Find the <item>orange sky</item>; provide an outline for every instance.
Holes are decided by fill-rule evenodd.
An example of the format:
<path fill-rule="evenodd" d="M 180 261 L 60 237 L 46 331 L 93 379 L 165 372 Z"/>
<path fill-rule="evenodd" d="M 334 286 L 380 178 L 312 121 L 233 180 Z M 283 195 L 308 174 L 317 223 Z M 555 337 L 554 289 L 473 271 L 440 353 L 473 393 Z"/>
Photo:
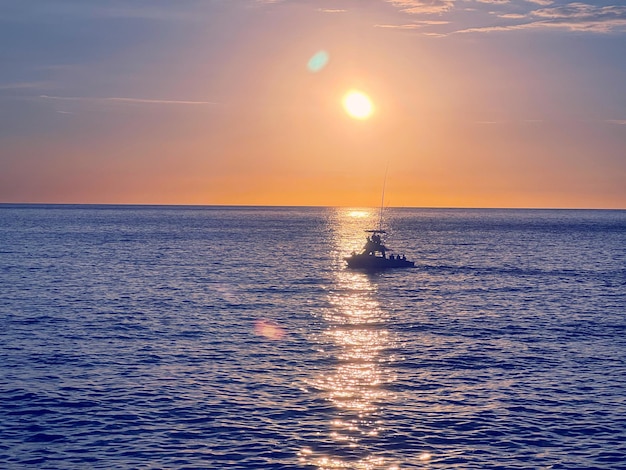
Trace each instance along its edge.
<path fill-rule="evenodd" d="M 0 74 L 0 202 L 293 205 L 372 206 L 379 204 L 385 169 L 388 164 L 387 206 L 626 208 L 626 103 L 623 99 L 626 68 L 620 58 L 626 44 L 626 10 L 574 10 L 562 1 L 548 6 L 514 0 L 508 4 L 481 2 L 325 2 L 201 2 L 172 10 L 139 0 L 132 9 L 88 10 L 51 0 L 46 20 L 26 10 L 0 16 L 18 44 L 21 34 L 27 43 L 22 52 L 3 48 L 10 67 Z M 342 108 L 342 96 L 352 87 L 366 92 L 374 102 L 375 113 L 363 122 L 349 117 Z M 307 69 L 307 61 L 320 50 L 328 52 L 329 62 L 317 72 Z M 514 18 L 552 18 L 550 29 Z M 58 21 L 69 31 L 63 37 L 52 27 L 35 28 Z"/>

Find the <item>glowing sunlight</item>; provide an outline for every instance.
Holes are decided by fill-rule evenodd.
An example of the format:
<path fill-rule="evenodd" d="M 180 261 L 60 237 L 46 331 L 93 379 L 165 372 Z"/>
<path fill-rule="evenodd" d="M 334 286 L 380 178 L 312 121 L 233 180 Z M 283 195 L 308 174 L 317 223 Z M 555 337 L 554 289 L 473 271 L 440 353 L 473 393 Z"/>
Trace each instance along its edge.
<path fill-rule="evenodd" d="M 395 338 L 387 327 L 387 313 L 376 299 L 377 282 L 363 273 L 340 270 L 336 272 L 336 288 L 328 292 L 329 308 L 322 313 L 327 327 L 319 337 L 320 346 L 323 350 L 332 351 L 334 366 L 320 373 L 309 385 L 334 407 L 334 416 L 322 435 L 329 444 L 326 451 L 315 451 L 309 447 L 302 448 L 299 453 L 300 463 L 316 466 L 321 470 L 347 468 L 372 470 L 398 468 L 392 459 L 377 454 L 376 444 L 388 426 L 381 404 L 394 399 L 389 387 L 395 380 L 395 374 L 389 365 L 396 360 L 393 353 Z M 354 233 L 361 236 L 363 227 L 368 227 L 368 216 L 374 216 L 363 209 L 338 209 L 331 225 L 335 231 L 333 240 L 338 257 L 351 247 Z"/>
<path fill-rule="evenodd" d="M 344 108 L 349 115 L 355 119 L 364 120 L 370 117 L 374 111 L 373 103 L 367 95 L 360 91 L 355 90 L 351 90 L 343 97 L 343 104 Z"/>

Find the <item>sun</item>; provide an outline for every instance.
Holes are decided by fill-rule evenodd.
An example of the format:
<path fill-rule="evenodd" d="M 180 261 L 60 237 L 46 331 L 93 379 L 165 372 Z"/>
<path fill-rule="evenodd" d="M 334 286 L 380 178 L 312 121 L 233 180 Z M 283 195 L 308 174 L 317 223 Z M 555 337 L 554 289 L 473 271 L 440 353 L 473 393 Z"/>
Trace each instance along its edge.
<path fill-rule="evenodd" d="M 352 117 L 356 119 L 363 120 L 369 118 L 372 114 L 374 110 L 373 104 L 369 97 L 363 92 L 356 90 L 351 90 L 343 97 L 343 106 L 347 113 Z"/>

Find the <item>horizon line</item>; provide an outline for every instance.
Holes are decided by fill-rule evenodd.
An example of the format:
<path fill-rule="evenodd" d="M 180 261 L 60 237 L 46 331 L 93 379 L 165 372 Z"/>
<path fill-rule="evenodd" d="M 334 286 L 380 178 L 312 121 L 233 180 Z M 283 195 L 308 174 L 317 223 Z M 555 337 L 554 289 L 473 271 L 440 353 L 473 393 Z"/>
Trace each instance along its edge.
<path fill-rule="evenodd" d="M 5 206 L 56 206 L 127 207 L 157 207 L 224 208 L 294 208 L 349 209 L 373 209 L 380 210 L 379 206 L 335 205 L 300 205 L 288 204 L 284 205 L 272 204 L 187 204 L 165 203 L 82 203 L 60 202 L 0 202 L 0 207 Z M 454 206 L 403 206 L 385 206 L 384 209 L 416 209 L 439 210 L 573 210 L 595 210 L 618 211 L 626 211 L 626 207 L 622 208 L 600 207 L 506 207 Z"/>

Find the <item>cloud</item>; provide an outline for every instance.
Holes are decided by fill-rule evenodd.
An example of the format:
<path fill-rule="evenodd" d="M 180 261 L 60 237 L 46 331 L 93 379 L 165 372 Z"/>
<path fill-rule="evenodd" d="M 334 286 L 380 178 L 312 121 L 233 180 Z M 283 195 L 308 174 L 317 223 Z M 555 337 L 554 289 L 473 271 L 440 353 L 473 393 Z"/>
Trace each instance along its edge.
<path fill-rule="evenodd" d="M 604 19 L 614 19 L 619 18 L 626 19 L 626 6 L 605 6 L 603 7 L 576 2 L 555 7 L 539 9 L 532 12 L 531 14 L 536 17 L 554 19 L 575 19 L 594 20 L 598 21 Z"/>
<path fill-rule="evenodd" d="M 503 14 L 497 15 L 498 17 L 506 19 L 524 19 L 528 16 L 527 15 L 515 13 L 506 13 L 508 14 Z"/>
<path fill-rule="evenodd" d="M 611 124 L 622 125 L 626 125 L 626 119 L 618 120 L 613 119 L 609 120 L 604 121 Z"/>
<path fill-rule="evenodd" d="M 40 95 L 39 97 L 43 99 L 53 100 L 72 101 L 95 102 L 133 103 L 136 104 L 152 104 L 175 105 L 212 105 L 217 104 L 216 102 L 206 101 L 173 100 L 149 99 L 132 98 L 122 97 L 93 98 L 87 97 L 74 97 L 58 96 Z"/>
<path fill-rule="evenodd" d="M 449 34 L 468 33 L 483 33 L 540 29 L 549 30 L 564 30 L 574 32 L 582 32 L 603 33 L 626 32 L 626 6 L 598 6 L 577 2 L 568 4 L 533 10 L 524 15 L 516 14 L 500 14 L 499 18 L 527 20 L 523 23 L 482 27 L 474 27 L 459 30 Z"/>
<path fill-rule="evenodd" d="M 129 2 L 110 0 L 106 2 L 94 2 L 70 0 L 31 0 L 27 2 L 13 2 L 17 5 L 0 13 L 0 19 L 13 21 L 44 22 L 48 23 L 63 20 L 81 20 L 98 18 L 109 19 L 128 19 L 128 18 L 169 22 L 174 21 L 198 21 L 202 18 L 205 18 L 209 11 L 206 3 L 200 2 L 186 2 L 184 8 L 174 2 L 159 2 L 140 0 Z"/>
<path fill-rule="evenodd" d="M 407 24 L 378 24 L 374 25 L 374 27 L 390 29 L 408 30 L 412 30 L 420 28 L 427 26 L 440 25 L 444 25 L 449 24 L 449 21 L 441 20 L 422 20 Z"/>
<path fill-rule="evenodd" d="M 472 33 L 479 33 L 500 32 L 521 30 L 544 29 L 544 30 L 551 29 L 561 29 L 573 32 L 609 33 L 617 31 L 626 31 L 626 20 L 621 20 L 610 22 L 596 22 L 592 21 L 586 22 L 555 22 L 539 21 L 515 25 L 469 28 L 457 31 L 449 34 Z"/>
<path fill-rule="evenodd" d="M 328 13 L 344 13 L 348 11 L 345 9 L 329 9 L 319 8 L 318 10 L 319 12 Z"/>
<path fill-rule="evenodd" d="M 410 30 L 417 29 L 423 27 L 423 25 L 414 23 L 410 24 L 396 24 L 398 25 L 390 24 L 377 24 L 373 26 L 379 28 L 393 29 L 406 30 Z"/>
<path fill-rule="evenodd" d="M 456 25 L 456 31 L 438 32 L 429 32 L 428 35 L 441 36 L 463 33 L 481 33 L 532 30 L 558 30 L 571 32 L 614 33 L 626 32 L 626 5 L 597 5 L 581 2 L 558 4 L 553 0 L 472 0 L 475 8 L 471 8 L 473 17 L 478 19 L 480 14 L 487 15 L 487 13 L 503 20 L 500 24 L 485 26 Z M 422 14 L 426 15 L 451 13 L 456 7 L 456 13 L 469 0 L 465 0 L 461 3 L 457 0 L 384 0 L 406 14 L 417 15 Z M 399 30 L 415 30 L 427 25 L 443 25 L 451 22 L 432 23 L 410 22 L 397 24 L 377 24 L 375 27 Z M 501 12 L 487 11 L 481 5 L 494 7 L 501 6 L 510 10 Z M 461 10 L 467 11 L 468 7 Z"/>
<path fill-rule="evenodd" d="M 456 0 L 386 0 L 387 2 L 400 9 L 401 11 L 412 14 L 438 14 L 450 11 L 454 6 Z"/>
<path fill-rule="evenodd" d="M 46 82 L 17 82 L 11 83 L 0 84 L 0 90 L 7 90 L 28 89 L 32 89 L 43 88 L 49 84 Z"/>
<path fill-rule="evenodd" d="M 199 101 L 177 100 L 167 100 L 145 99 L 128 98 L 116 97 L 104 98 L 105 101 L 123 102 L 131 103 L 150 104 L 183 105 L 211 105 L 216 104 L 215 102 L 205 101 Z"/>

